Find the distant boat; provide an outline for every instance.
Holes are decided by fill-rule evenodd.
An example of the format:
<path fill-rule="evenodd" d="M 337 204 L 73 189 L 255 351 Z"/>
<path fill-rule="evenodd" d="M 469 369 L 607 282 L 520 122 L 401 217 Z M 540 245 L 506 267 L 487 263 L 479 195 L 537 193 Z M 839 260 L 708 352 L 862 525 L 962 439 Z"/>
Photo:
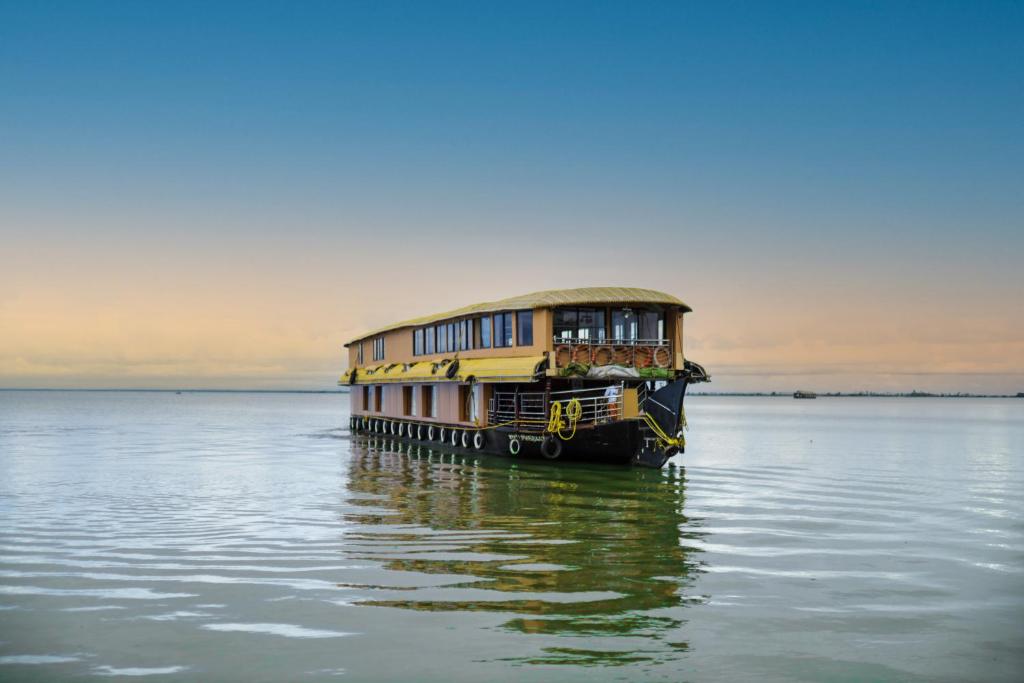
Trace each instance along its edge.
<path fill-rule="evenodd" d="M 793 394 L 794 399 L 816 399 L 818 395 L 814 392 L 808 391 L 797 391 Z"/>

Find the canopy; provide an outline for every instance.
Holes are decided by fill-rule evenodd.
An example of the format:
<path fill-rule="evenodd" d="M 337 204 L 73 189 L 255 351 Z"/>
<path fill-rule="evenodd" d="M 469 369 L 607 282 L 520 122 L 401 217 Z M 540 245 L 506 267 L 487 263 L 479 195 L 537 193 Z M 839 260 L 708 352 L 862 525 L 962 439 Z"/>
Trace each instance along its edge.
<path fill-rule="evenodd" d="M 473 381 L 484 383 L 507 382 L 532 382 L 536 378 L 538 365 L 544 360 L 543 356 L 485 358 L 460 360 L 455 380 L 464 382 Z"/>
<path fill-rule="evenodd" d="M 407 364 L 397 363 L 345 371 L 339 381 L 339 385 L 354 384 L 360 385 L 369 384 L 430 382 L 466 382 L 475 381 L 484 383 L 503 382 L 529 382 L 535 379 L 538 365 L 544 360 L 544 356 L 526 356 L 524 357 L 509 357 L 470 359 L 457 359 L 458 366 L 454 375 L 450 379 L 447 375 L 452 363 L 457 361 L 453 358 L 437 362 L 425 361 Z M 355 381 L 351 380 L 355 371 Z"/>

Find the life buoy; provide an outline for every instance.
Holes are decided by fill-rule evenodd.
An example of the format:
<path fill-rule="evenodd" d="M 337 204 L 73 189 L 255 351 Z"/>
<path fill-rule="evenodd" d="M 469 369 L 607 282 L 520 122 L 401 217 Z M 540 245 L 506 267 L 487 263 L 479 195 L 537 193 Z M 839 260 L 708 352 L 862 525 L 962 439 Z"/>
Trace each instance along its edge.
<path fill-rule="evenodd" d="M 614 355 L 613 348 L 608 345 L 602 345 L 595 347 L 593 353 L 593 364 L 597 366 L 603 366 L 611 364 L 613 361 Z"/>
<path fill-rule="evenodd" d="M 566 367 L 572 360 L 572 350 L 570 345 L 566 344 L 561 344 L 556 347 L 555 352 L 555 363 L 557 368 Z"/>
<path fill-rule="evenodd" d="M 546 436 L 541 443 L 540 449 L 541 453 L 545 458 L 553 460 L 560 457 L 562 450 L 562 441 L 559 439 L 552 436 Z"/>
<path fill-rule="evenodd" d="M 476 450 L 480 450 L 483 448 L 485 441 L 484 435 L 482 431 L 476 431 L 473 436 L 473 446 Z"/>
<path fill-rule="evenodd" d="M 512 456 L 518 455 L 521 449 L 521 444 L 518 438 L 513 436 L 514 437 L 510 437 L 508 446 L 509 452 Z"/>
<path fill-rule="evenodd" d="M 572 358 L 573 362 L 580 364 L 591 364 L 591 346 L 588 344 L 582 344 L 577 346 L 573 349 Z"/>
<path fill-rule="evenodd" d="M 655 349 L 654 356 L 654 364 L 659 368 L 668 368 L 671 364 L 671 355 L 668 348 L 664 346 L 660 346 Z"/>

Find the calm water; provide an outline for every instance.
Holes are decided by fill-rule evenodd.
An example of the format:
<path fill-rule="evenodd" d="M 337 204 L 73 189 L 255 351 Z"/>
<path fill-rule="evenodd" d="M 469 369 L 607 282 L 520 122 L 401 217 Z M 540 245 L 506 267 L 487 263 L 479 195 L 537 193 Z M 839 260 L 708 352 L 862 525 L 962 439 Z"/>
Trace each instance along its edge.
<path fill-rule="evenodd" d="M 561 466 L 491 457 L 469 458 L 431 449 L 349 437 L 345 395 L 0 392 L 0 681 L 130 675 L 197 681 L 388 680 L 1021 681 L 1024 662 L 1024 400 L 690 398 L 689 452 L 661 471 Z"/>

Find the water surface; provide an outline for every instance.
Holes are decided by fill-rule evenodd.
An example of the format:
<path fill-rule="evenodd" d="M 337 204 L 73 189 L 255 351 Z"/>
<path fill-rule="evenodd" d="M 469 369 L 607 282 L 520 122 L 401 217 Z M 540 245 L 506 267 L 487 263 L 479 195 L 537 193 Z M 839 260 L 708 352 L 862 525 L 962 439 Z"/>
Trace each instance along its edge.
<path fill-rule="evenodd" d="M 565 465 L 453 454 L 449 451 L 348 435 L 346 395 L 155 393 L 0 392 L 0 680 L 57 680 L 96 676 L 172 680 L 342 680 L 373 681 L 587 680 L 735 680 L 1012 681 L 1024 670 L 1024 402 L 1011 400 L 690 398 L 688 452 L 660 471 Z"/>

